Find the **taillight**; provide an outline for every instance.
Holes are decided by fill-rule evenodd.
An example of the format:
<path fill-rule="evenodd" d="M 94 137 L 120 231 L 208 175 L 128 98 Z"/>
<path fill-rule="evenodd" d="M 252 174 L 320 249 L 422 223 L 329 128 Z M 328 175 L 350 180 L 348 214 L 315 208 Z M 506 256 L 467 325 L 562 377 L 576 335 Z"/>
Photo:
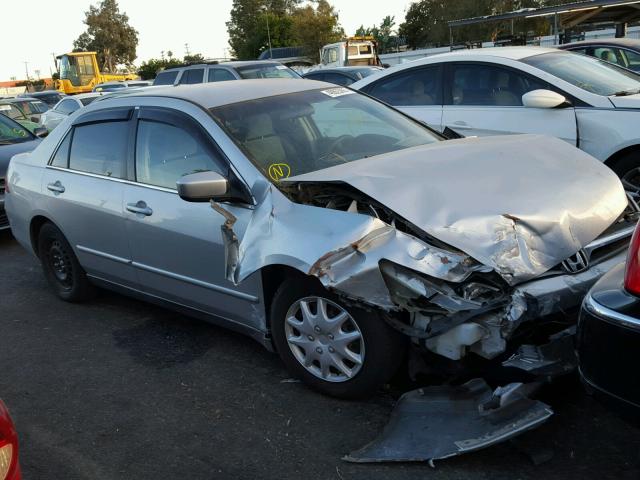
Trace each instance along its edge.
<path fill-rule="evenodd" d="M 632 294 L 640 296 L 640 234 L 639 223 L 635 228 L 629 248 L 627 256 L 624 284 L 626 290 Z"/>
<path fill-rule="evenodd" d="M 0 480 L 17 480 L 21 477 L 18 464 L 18 448 L 16 432 L 5 405 L 0 400 Z"/>

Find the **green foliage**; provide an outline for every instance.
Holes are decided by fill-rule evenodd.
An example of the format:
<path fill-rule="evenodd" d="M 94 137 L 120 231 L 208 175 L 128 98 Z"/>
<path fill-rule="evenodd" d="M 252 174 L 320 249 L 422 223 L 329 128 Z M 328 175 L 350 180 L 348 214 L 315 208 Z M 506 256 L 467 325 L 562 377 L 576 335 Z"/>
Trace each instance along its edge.
<path fill-rule="evenodd" d="M 338 16 L 332 6 L 325 0 L 311 0 L 303 6 L 301 0 L 234 0 L 227 25 L 229 41 L 234 57 L 240 60 L 256 59 L 269 45 L 269 37 L 273 48 L 291 46 L 302 46 L 313 57 L 317 57 L 319 48 L 325 44 L 339 40 L 344 34 L 338 23 Z"/>
<path fill-rule="evenodd" d="M 102 0 L 98 6 L 92 5 L 86 13 L 84 22 L 87 26 L 87 30 L 74 41 L 74 51 L 96 51 L 98 55 L 98 63 L 105 72 L 114 72 L 118 65 L 131 66 L 136 57 L 136 50 L 138 43 L 138 32 L 128 24 L 129 19 L 126 13 L 121 13 L 116 0 Z"/>
<path fill-rule="evenodd" d="M 398 43 L 398 37 L 394 34 L 393 29 L 395 25 L 395 17 L 391 16 L 386 16 L 379 26 L 374 26 L 370 28 L 366 28 L 362 25 L 356 30 L 355 35 L 358 36 L 373 36 L 378 45 L 378 53 L 384 53 L 393 49 Z"/>
<path fill-rule="evenodd" d="M 399 35 L 405 38 L 407 45 L 411 48 L 416 48 L 445 45 L 449 45 L 449 28 L 447 22 L 451 20 L 468 18 L 509 12 L 525 8 L 535 8 L 566 3 L 564 0 L 457 0 L 453 2 L 442 0 L 421 0 L 411 4 L 407 10 L 405 21 L 399 26 Z M 453 32 L 453 41 L 485 41 L 494 39 L 500 34 L 511 32 L 511 21 L 501 23 L 486 23 L 455 28 Z M 548 22 L 543 19 L 525 19 L 514 22 L 514 31 L 540 35 L 548 33 Z"/>
<path fill-rule="evenodd" d="M 183 59 L 174 58 L 172 51 L 166 51 L 166 58 L 163 51 L 163 58 L 153 58 L 143 62 L 136 72 L 143 80 L 151 80 L 155 78 L 158 72 L 167 68 L 171 68 L 185 64 L 201 63 L 206 61 L 206 59 L 202 54 L 198 53 L 189 55 L 185 55 Z"/>
<path fill-rule="evenodd" d="M 317 0 L 312 3 L 296 10 L 293 15 L 293 23 L 292 28 L 295 44 L 303 47 L 306 55 L 319 62 L 319 51 L 322 46 L 339 41 L 345 36 L 344 30 L 339 24 L 338 15 L 330 4 L 325 0 Z"/>

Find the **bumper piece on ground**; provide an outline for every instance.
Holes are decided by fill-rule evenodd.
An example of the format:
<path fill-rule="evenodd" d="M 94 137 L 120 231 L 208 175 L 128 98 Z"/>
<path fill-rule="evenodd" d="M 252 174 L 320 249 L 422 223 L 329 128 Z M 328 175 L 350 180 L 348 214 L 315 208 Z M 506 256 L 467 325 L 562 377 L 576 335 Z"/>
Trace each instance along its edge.
<path fill-rule="evenodd" d="M 401 397 L 393 411 L 390 420 L 379 437 L 364 447 L 345 456 L 344 461 L 359 463 L 411 461 L 433 461 L 481 449 L 506 440 L 544 423 L 554 413 L 549 406 L 528 396 L 539 384 L 535 383 L 529 384 L 513 383 L 492 391 L 483 379 L 474 379 L 458 387 L 444 386 L 423 388 L 408 392 Z"/>

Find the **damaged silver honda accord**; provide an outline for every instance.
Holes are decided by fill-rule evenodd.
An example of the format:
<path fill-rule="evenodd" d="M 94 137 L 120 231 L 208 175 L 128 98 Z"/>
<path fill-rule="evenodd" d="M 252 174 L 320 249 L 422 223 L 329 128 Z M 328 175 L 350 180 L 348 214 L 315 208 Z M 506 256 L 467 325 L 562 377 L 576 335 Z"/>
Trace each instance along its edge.
<path fill-rule="evenodd" d="M 388 106 L 359 93 L 320 82 L 292 80 L 258 80 L 162 88 L 108 98 L 72 115 L 31 153 L 13 157 L 7 174 L 6 207 L 15 238 L 39 257 L 48 281 L 63 300 L 78 301 L 88 297 L 94 284 L 142 297 L 249 334 L 277 351 L 292 374 L 324 393 L 342 397 L 367 396 L 394 374 L 410 341 L 455 363 L 470 355 L 493 359 L 513 351 L 525 331 L 535 331 L 543 317 L 578 306 L 584 292 L 611 266 L 622 261 L 638 208 L 613 172 L 587 154 L 559 140 L 536 135 L 448 140 Z"/>

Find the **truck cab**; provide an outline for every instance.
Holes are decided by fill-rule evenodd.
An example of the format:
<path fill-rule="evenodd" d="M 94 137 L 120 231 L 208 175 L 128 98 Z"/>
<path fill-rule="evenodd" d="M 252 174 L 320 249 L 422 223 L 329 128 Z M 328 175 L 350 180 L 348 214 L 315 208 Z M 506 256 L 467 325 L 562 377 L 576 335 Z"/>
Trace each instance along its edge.
<path fill-rule="evenodd" d="M 323 68 L 350 66 L 380 66 L 381 64 L 377 54 L 377 45 L 373 37 L 350 37 L 345 41 L 329 44 L 322 47 L 320 51 L 320 62 Z"/>

